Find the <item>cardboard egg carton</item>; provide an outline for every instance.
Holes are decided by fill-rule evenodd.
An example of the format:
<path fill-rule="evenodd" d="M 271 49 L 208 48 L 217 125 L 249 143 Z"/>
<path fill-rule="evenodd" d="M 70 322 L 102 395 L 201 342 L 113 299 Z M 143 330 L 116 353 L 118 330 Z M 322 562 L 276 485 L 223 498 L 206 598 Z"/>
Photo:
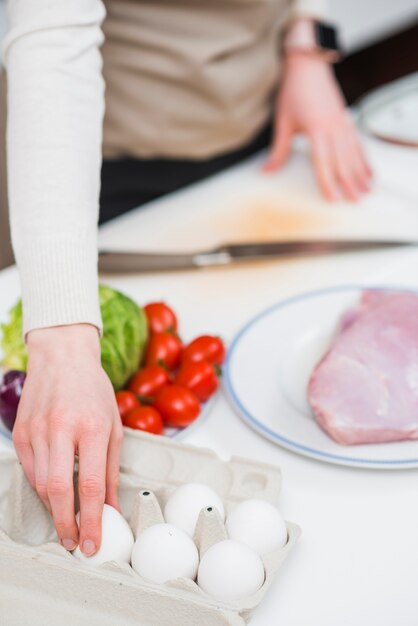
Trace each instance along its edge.
<path fill-rule="evenodd" d="M 14 460 L 13 476 L 0 520 L 0 607 L 13 597 L 19 599 L 19 608 L 14 604 L 9 621 L 0 622 L 6 626 L 29 624 L 36 626 L 56 626 L 58 618 L 61 626 L 111 626 L 243 626 L 262 599 L 287 555 L 297 540 L 301 530 L 295 524 L 287 523 L 288 540 L 285 546 L 262 557 L 266 574 L 264 585 L 253 595 L 234 602 L 220 602 L 207 594 L 191 579 L 176 579 L 161 585 L 144 580 L 127 564 L 112 562 L 93 568 L 76 559 L 60 545 L 50 515 L 28 483 L 20 465 Z M 202 482 L 213 488 L 223 500 L 227 514 L 235 504 L 249 498 L 262 498 L 276 505 L 281 487 L 280 471 L 277 467 L 242 458 L 233 458 L 229 461 L 222 461 L 212 451 L 126 429 L 126 435 L 121 459 L 120 500 L 123 515 L 129 520 L 135 536 L 148 527 L 163 520 L 163 511 L 166 500 L 179 485 L 190 482 Z M 204 509 L 200 514 L 194 538 L 201 556 L 215 543 L 227 537 L 225 526 L 216 509 Z M 0 459 L 0 473 L 3 468 Z"/>

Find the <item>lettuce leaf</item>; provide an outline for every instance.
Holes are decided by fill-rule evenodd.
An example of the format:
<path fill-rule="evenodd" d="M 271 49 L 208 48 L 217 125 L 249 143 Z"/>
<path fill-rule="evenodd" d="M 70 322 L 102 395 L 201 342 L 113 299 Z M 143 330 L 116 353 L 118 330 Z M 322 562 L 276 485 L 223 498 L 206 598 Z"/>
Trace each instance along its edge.
<path fill-rule="evenodd" d="M 2 334 L 1 346 L 3 354 L 3 359 L 2 364 L 5 370 L 18 370 L 26 372 L 27 364 L 27 352 L 23 337 L 22 326 L 22 303 L 20 299 L 17 304 L 9 311 L 9 322 L 0 326 Z"/>
<path fill-rule="evenodd" d="M 148 338 L 148 326 L 145 312 L 135 302 L 123 294 L 107 286 L 99 285 L 99 295 L 103 326 L 103 335 L 101 341 L 101 354 L 102 366 L 107 373 L 115 390 L 122 388 L 137 370 L 142 362 L 146 343 Z M 2 365 L 6 371 L 12 369 L 19 370 L 25 372 L 27 367 L 27 352 L 23 337 L 22 310 L 22 303 L 20 299 L 15 306 L 10 310 L 8 322 L 1 325 L 1 346 L 3 354 Z"/>

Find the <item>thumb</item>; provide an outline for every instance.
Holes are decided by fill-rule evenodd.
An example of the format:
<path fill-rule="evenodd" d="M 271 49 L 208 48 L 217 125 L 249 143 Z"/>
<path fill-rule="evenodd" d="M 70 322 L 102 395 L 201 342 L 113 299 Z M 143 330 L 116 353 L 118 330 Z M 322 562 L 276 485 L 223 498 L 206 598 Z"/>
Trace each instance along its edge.
<path fill-rule="evenodd" d="M 288 158 L 291 150 L 293 133 L 291 125 L 288 121 L 282 120 L 278 125 L 272 145 L 266 161 L 262 169 L 266 172 L 271 172 L 276 171 L 281 168 Z"/>

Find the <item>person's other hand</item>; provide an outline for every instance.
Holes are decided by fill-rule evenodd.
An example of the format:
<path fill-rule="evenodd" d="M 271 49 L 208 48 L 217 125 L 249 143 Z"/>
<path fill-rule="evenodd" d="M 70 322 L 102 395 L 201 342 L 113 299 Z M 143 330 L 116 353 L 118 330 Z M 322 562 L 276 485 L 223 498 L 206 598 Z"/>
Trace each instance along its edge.
<path fill-rule="evenodd" d="M 17 453 L 29 481 L 51 513 L 62 545 L 71 551 L 78 544 L 86 555 L 93 555 L 101 545 L 101 520 L 104 502 L 119 509 L 117 493 L 120 451 L 123 435 L 123 430 L 111 383 L 101 366 L 99 337 L 96 327 L 84 324 L 35 330 L 28 333 L 27 344 L 29 356 L 27 374 L 13 434 L 13 439 Z M 75 455 L 78 455 L 79 469 L 80 528 L 75 521 L 73 475 Z"/>
<path fill-rule="evenodd" d="M 302 53 L 294 52 L 286 57 L 282 83 L 278 98 L 274 138 L 264 170 L 270 172 L 279 169 L 285 162 L 290 152 L 293 134 L 304 133 L 309 139 L 313 163 L 317 179 L 324 196 L 331 201 L 340 199 L 341 195 L 352 201 L 358 200 L 362 194 L 370 190 L 372 173 L 355 128 L 347 110 L 342 95 L 328 63 L 319 58 Z"/>

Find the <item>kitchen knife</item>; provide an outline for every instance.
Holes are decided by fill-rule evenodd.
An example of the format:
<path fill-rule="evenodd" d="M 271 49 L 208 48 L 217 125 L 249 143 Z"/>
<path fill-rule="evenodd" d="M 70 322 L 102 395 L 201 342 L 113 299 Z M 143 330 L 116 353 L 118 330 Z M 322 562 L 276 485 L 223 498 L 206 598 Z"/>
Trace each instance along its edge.
<path fill-rule="evenodd" d="M 321 255 L 342 252 L 350 252 L 389 248 L 399 246 L 411 246 L 418 245 L 418 241 L 374 240 L 340 240 L 305 240 L 227 244 L 205 251 L 186 253 L 157 253 L 118 251 L 108 251 L 104 250 L 99 252 L 99 271 L 106 273 L 134 273 L 179 270 L 227 265 L 240 261 L 261 260 L 290 256 Z"/>

